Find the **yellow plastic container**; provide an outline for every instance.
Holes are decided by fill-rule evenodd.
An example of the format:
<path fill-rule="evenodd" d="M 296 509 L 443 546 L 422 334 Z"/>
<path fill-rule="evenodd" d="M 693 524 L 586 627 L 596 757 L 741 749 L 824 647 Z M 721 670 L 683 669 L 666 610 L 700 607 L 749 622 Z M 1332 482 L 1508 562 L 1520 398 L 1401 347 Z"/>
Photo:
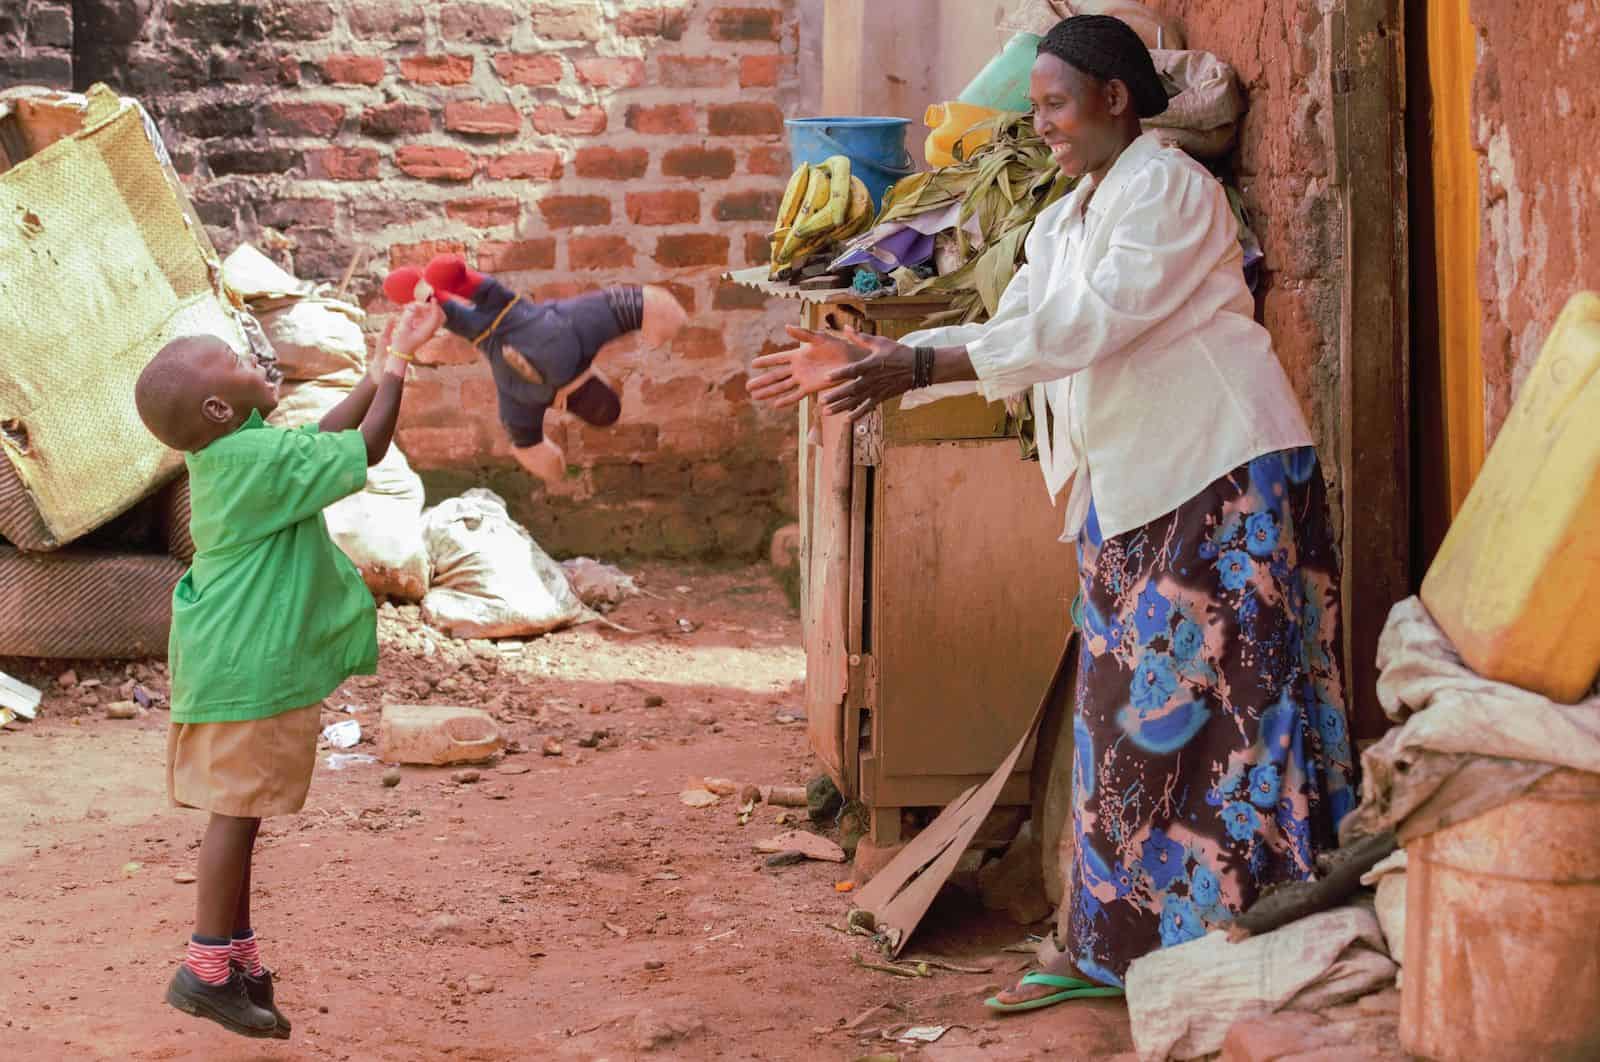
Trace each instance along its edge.
<path fill-rule="evenodd" d="M 932 130 L 925 143 L 925 156 L 929 165 L 936 168 L 949 166 L 967 157 L 978 148 L 989 142 L 992 136 L 988 131 L 974 132 L 973 127 L 1004 112 L 992 108 L 956 101 L 928 106 L 923 120 Z M 958 143 L 961 154 L 957 156 Z"/>
<path fill-rule="evenodd" d="M 1581 291 L 1563 310 L 1422 585 L 1421 598 L 1468 664 L 1485 677 L 1517 685 L 1567 704 L 1581 699 L 1600 671 L 1600 295 Z"/>

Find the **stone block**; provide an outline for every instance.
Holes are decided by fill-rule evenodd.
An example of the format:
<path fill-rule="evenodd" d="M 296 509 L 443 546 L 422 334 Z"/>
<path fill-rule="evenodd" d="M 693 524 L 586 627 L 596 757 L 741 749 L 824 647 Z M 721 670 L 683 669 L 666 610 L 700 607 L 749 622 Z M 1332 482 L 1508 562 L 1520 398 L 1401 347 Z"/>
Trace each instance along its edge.
<path fill-rule="evenodd" d="M 606 225 L 611 222 L 611 204 L 609 199 L 601 196 L 550 196 L 538 201 L 539 210 L 547 225 L 554 228 Z"/>
<path fill-rule="evenodd" d="M 609 117 L 603 108 L 596 106 L 567 107 L 554 105 L 545 105 L 536 108 L 532 115 L 534 127 L 541 133 L 560 135 L 598 135 L 606 131 Z"/>
<path fill-rule="evenodd" d="M 711 13 L 711 35 L 715 40 L 731 42 L 776 41 L 781 40 L 782 14 L 778 9 L 738 7 L 717 9 Z"/>
<path fill-rule="evenodd" d="M 700 218 L 700 198 L 697 192 L 690 190 L 662 191 L 629 193 L 624 203 L 629 221 L 635 225 L 650 226 L 659 226 L 697 223 Z"/>
<path fill-rule="evenodd" d="M 628 237 L 621 235 L 596 235 L 592 236 L 573 236 L 568 242 L 569 267 L 575 270 L 606 270 L 632 268 L 636 259 L 636 252 Z"/>
<path fill-rule="evenodd" d="M 663 156 L 662 171 L 665 176 L 695 179 L 725 179 L 733 175 L 736 167 L 736 157 L 734 151 L 725 148 L 709 149 L 697 147 L 683 147 L 670 150 Z"/>
<path fill-rule="evenodd" d="M 383 709 L 378 732 L 379 758 L 388 763 L 437 766 L 488 761 L 503 748 L 504 742 L 498 728 L 488 713 L 473 708 L 424 705 L 388 705 Z"/>
<path fill-rule="evenodd" d="M 769 550 L 769 560 L 773 567 L 783 570 L 798 567 L 800 562 L 801 530 L 798 524 L 790 524 L 778 529 L 773 535 Z"/>

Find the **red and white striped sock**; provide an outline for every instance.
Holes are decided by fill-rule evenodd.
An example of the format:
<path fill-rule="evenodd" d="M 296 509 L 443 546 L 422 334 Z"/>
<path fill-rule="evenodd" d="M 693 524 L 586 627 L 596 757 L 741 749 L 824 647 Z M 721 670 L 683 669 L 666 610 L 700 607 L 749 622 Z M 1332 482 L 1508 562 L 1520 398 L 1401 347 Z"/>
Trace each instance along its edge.
<path fill-rule="evenodd" d="M 242 935 L 236 933 L 231 942 L 231 961 L 253 977 L 261 977 L 265 971 L 260 958 L 257 939 L 252 930 L 246 929 Z"/>
<path fill-rule="evenodd" d="M 229 979 L 230 971 L 229 967 L 232 945 L 229 940 L 192 935 L 188 945 L 185 964 L 198 979 L 213 985 L 222 985 Z"/>

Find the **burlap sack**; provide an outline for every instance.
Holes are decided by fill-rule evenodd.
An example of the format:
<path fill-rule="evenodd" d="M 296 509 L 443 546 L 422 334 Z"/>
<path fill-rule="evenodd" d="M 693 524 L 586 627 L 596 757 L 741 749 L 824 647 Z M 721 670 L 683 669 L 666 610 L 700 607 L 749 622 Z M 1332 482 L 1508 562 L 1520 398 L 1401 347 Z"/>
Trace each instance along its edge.
<path fill-rule="evenodd" d="M 1042 36 L 1060 20 L 1079 14 L 1104 14 L 1119 18 L 1131 26 L 1149 48 L 1184 49 L 1186 43 L 1181 24 L 1177 19 L 1157 12 L 1137 0 L 1019 0 L 1011 14 L 1002 24 L 1002 28 L 1014 32 L 1028 32 Z"/>
<path fill-rule="evenodd" d="M 424 533 L 433 567 L 432 585 L 422 604 L 424 620 L 454 638 L 491 638 L 537 636 L 572 625 L 587 615 L 560 565 L 550 558 L 523 528 L 509 517 L 503 500 L 488 489 L 474 488 L 427 511 L 424 517 Z"/>
<path fill-rule="evenodd" d="M 1158 72 L 1176 94 L 1169 97 L 1168 108 L 1160 115 L 1142 122 L 1145 130 L 1157 130 L 1162 139 L 1177 145 L 1198 159 L 1211 160 L 1225 156 L 1236 144 L 1239 126 L 1245 110 L 1245 100 L 1233 68 L 1214 55 L 1200 51 L 1152 50 L 1152 57 Z"/>
<path fill-rule="evenodd" d="M 337 382 L 353 388 L 365 370 L 367 346 L 362 324 L 367 316 L 359 307 L 342 299 L 331 297 L 332 288 L 297 279 L 249 244 L 242 244 L 222 264 L 223 280 L 229 291 L 243 301 L 260 324 L 286 380 Z"/>

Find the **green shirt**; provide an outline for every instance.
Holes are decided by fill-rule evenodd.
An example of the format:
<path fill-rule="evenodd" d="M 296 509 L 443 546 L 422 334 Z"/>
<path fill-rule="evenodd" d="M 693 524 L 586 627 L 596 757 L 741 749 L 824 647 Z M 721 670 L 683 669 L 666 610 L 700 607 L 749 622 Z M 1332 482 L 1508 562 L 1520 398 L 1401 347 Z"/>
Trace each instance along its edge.
<path fill-rule="evenodd" d="M 197 550 L 192 565 L 174 590 L 169 652 L 172 681 L 171 719 L 184 724 L 258 719 L 321 701 L 350 675 L 375 673 L 377 661 L 375 604 L 358 571 L 333 543 L 321 512 L 326 506 L 365 487 L 367 475 L 366 447 L 360 432 L 320 433 L 314 425 L 290 431 L 269 427 L 254 413 L 240 429 L 187 456 L 191 496 L 191 534 Z"/>

